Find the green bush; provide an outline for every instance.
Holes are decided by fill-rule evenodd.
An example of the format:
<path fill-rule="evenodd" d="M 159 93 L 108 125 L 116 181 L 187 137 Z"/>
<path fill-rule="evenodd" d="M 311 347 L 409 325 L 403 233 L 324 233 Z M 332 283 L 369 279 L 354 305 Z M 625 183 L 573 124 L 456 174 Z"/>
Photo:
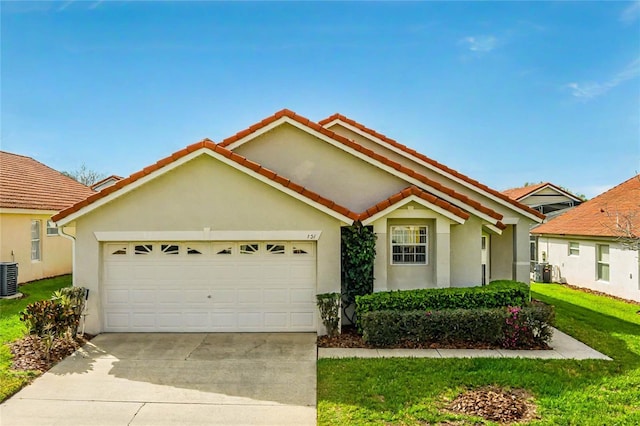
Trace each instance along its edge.
<path fill-rule="evenodd" d="M 72 311 L 73 313 L 66 319 L 68 328 L 72 335 L 76 335 L 85 304 L 85 299 L 86 289 L 83 287 L 65 287 L 53 293 L 52 299 L 63 306 L 64 308 Z"/>
<path fill-rule="evenodd" d="M 551 337 L 551 328 L 554 318 L 554 311 L 552 306 L 540 304 L 517 308 L 517 321 L 514 320 L 513 308 L 495 308 L 461 309 L 426 311 L 379 311 L 367 312 L 360 318 L 364 341 L 373 345 L 382 347 L 395 345 L 404 341 L 419 343 L 481 343 L 512 348 L 517 347 L 533 347 L 548 343 Z M 514 344 L 514 331 L 517 331 L 517 338 Z"/>
<path fill-rule="evenodd" d="M 514 281 L 495 281 L 485 286 L 458 288 L 438 288 L 381 292 L 356 297 L 356 311 L 358 319 L 368 312 L 385 310 L 402 311 L 457 309 L 492 308 L 511 306 L 522 306 L 530 301 L 530 290 L 527 284 Z"/>
<path fill-rule="evenodd" d="M 29 304 L 20 314 L 20 320 L 25 322 L 29 334 L 41 337 L 52 335 L 57 337 L 63 334 L 68 328 L 69 323 L 73 315 L 73 310 L 53 300 L 43 300 Z"/>

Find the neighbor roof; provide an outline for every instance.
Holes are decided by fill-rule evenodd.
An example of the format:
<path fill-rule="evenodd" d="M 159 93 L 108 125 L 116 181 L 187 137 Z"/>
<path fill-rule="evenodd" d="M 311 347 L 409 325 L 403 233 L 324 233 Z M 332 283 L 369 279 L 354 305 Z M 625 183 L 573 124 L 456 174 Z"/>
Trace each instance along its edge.
<path fill-rule="evenodd" d="M 544 215 L 536 210 L 518 202 L 518 201 L 475 180 L 430 158 L 423 154 L 402 144 L 391 138 L 372 129 L 367 127 L 360 123 L 341 114 L 337 113 L 318 122 L 322 127 L 336 121 L 342 122 L 352 126 L 363 132 L 404 152 L 444 172 L 461 180 L 506 202 L 519 209 L 526 211 L 531 214 L 544 220 Z"/>
<path fill-rule="evenodd" d="M 0 151 L 0 208 L 50 210 L 62 210 L 93 194 L 90 188 L 29 157 L 2 151 Z"/>
<path fill-rule="evenodd" d="M 640 175 L 639 174 L 602 194 L 533 229 L 531 232 L 535 234 L 549 234 L 606 237 L 620 237 L 615 231 L 616 221 L 623 224 L 623 219 L 627 218 L 631 220 L 632 229 L 638 230 L 640 226 Z"/>
<path fill-rule="evenodd" d="M 563 194 L 578 201 L 581 201 L 580 198 L 557 186 L 549 182 L 541 182 L 543 183 L 534 184 L 522 187 L 517 188 L 513 188 L 502 191 L 502 195 L 503 194 L 515 200 L 521 200 L 526 197 L 546 187 L 550 187 Z"/>

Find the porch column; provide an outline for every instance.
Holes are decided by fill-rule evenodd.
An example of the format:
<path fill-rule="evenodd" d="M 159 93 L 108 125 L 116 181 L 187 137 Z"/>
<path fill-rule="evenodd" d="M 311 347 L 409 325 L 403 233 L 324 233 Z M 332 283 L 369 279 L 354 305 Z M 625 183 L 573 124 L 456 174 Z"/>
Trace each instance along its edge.
<path fill-rule="evenodd" d="M 374 292 L 387 291 L 387 268 L 388 262 L 387 251 L 388 253 L 387 244 L 387 220 L 385 217 L 374 222 L 373 226 L 375 235 L 377 236 L 375 248 L 376 252 L 376 255 L 374 263 Z"/>
<path fill-rule="evenodd" d="M 435 251 L 435 270 L 437 287 L 450 287 L 451 261 L 450 241 L 451 237 L 450 230 L 451 224 L 448 220 L 436 219 L 436 226 Z"/>

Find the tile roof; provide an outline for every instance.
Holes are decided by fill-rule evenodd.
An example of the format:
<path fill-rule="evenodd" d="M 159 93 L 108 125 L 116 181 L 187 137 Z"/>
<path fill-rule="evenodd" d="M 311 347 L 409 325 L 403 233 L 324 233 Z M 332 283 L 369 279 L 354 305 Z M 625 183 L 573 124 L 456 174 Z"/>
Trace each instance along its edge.
<path fill-rule="evenodd" d="M 580 200 L 580 198 L 560 187 L 549 182 L 541 182 L 543 183 L 534 184 L 522 187 L 517 188 L 513 188 L 502 191 L 502 195 L 503 194 L 511 198 L 516 200 L 520 200 L 529 195 L 545 187 L 549 187 L 554 189 L 557 191 L 573 198 L 576 200 Z"/>
<path fill-rule="evenodd" d="M 284 117 L 291 119 L 351 148 L 400 172 L 418 180 L 426 185 L 446 194 L 479 211 L 499 221 L 504 217 L 501 214 L 458 192 L 439 183 L 423 175 L 371 150 L 320 125 L 287 109 L 284 109 L 250 127 L 235 134 L 219 143 L 220 146 L 226 147 L 236 142 L 262 128 Z M 538 212 L 512 200 L 510 202 L 522 209 L 533 212 L 537 217 L 545 217 Z"/>
<path fill-rule="evenodd" d="M 467 220 L 470 216 L 467 212 L 415 186 L 410 186 L 373 206 L 360 214 L 358 220 L 363 221 L 407 198 L 412 195 L 416 196 L 447 211 L 448 211 L 461 218 Z"/>
<path fill-rule="evenodd" d="M 0 207 L 4 208 L 50 210 L 60 210 L 70 206 L 94 193 L 90 188 L 37 161 L 32 158 L 7 152 L 0 151 Z"/>
<path fill-rule="evenodd" d="M 637 175 L 604 193 L 535 228 L 531 232 L 535 234 L 547 234 L 607 237 L 617 237 L 615 230 L 616 217 L 629 217 L 632 222 L 632 227 L 637 231 L 640 227 L 640 175 Z"/>
<path fill-rule="evenodd" d="M 519 209 L 524 210 L 544 220 L 545 216 L 539 212 L 525 205 L 520 203 L 516 200 L 505 195 L 463 174 L 440 163 L 392 139 L 341 114 L 337 113 L 318 122 L 322 126 L 337 120 L 342 121 L 384 142 L 429 164 L 476 187 L 497 197 Z"/>
<path fill-rule="evenodd" d="M 250 160 L 219 145 L 208 139 L 204 139 L 172 154 L 145 168 L 129 176 L 77 203 L 60 212 L 53 217 L 54 222 L 60 220 L 76 212 L 102 198 L 138 180 L 143 177 L 164 167 L 195 151 L 205 148 L 218 153 L 244 167 L 252 170 L 303 196 L 353 220 L 357 220 L 359 215 L 336 203 L 271 171 Z"/>

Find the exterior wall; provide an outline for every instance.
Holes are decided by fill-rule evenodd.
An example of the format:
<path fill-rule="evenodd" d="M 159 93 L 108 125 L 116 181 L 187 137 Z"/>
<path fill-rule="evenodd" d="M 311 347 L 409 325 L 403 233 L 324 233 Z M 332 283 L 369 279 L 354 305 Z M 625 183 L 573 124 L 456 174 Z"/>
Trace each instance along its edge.
<path fill-rule="evenodd" d="M 482 280 L 481 274 L 482 270 L 481 248 L 482 228 L 481 221 L 473 216 L 464 224 L 451 227 L 451 287 L 463 287 L 476 286 L 481 284 Z"/>
<path fill-rule="evenodd" d="M 340 291 L 340 221 L 325 214 L 308 205 L 214 159 L 203 155 L 157 178 L 80 218 L 76 222 L 76 266 L 74 278 L 74 285 L 89 287 L 90 291 L 88 306 L 90 314 L 87 318 L 86 331 L 93 334 L 103 331 L 100 304 L 102 272 L 102 247 L 93 234 L 97 231 L 198 231 L 208 227 L 212 230 L 319 230 L 323 232 L 317 243 L 317 293 Z"/>
<path fill-rule="evenodd" d="M 490 259 L 491 257 L 489 279 L 490 281 L 507 279 L 509 280 L 514 278 L 513 267 L 513 238 L 514 230 L 513 226 L 509 226 L 499 235 L 492 235 L 491 240 Z M 523 279 L 519 277 L 518 281 L 529 282 L 529 262 L 527 257 L 527 266 L 526 275 Z M 527 230 L 527 243 L 528 245 L 528 228 Z M 527 245 L 527 255 L 529 249 Z"/>
<path fill-rule="evenodd" d="M 640 289 L 638 252 L 624 249 L 619 242 L 603 240 L 592 240 L 576 238 L 558 238 L 546 236 L 540 236 L 538 240 L 538 251 L 539 259 L 543 259 L 543 251 L 549 264 L 553 266 L 553 277 L 555 282 L 564 282 L 581 287 L 587 288 L 631 300 L 640 301 Z M 596 248 L 597 244 L 608 244 L 610 260 L 610 282 L 599 281 L 597 277 L 596 260 Z M 579 255 L 569 255 L 569 242 L 579 242 Z"/>
<path fill-rule="evenodd" d="M 19 213 L 0 213 L 0 262 L 18 262 L 18 282 L 23 283 L 44 278 L 72 273 L 72 242 L 68 239 L 61 236 L 48 236 L 46 230 L 47 222 L 56 211 L 49 212 L 35 211 L 31 214 L 27 210 Z M 41 261 L 31 261 L 31 220 L 41 220 Z"/>
<path fill-rule="evenodd" d="M 361 160 L 307 133 L 288 124 L 284 124 L 235 149 L 234 151 L 290 179 L 295 182 L 312 190 L 356 212 L 362 212 L 381 201 L 409 186 L 408 183 Z"/>

